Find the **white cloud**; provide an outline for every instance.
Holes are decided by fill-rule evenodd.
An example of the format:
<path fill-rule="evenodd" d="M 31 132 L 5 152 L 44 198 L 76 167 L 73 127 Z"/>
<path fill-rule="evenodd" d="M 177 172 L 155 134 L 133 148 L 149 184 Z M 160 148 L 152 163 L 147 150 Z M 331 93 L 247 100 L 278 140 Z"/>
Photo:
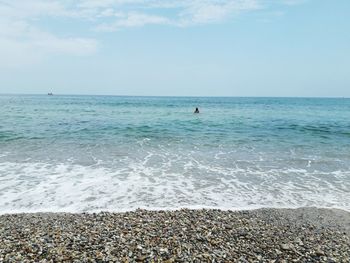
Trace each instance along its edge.
<path fill-rule="evenodd" d="M 278 1 L 272 0 L 24 0 L 2 0 L 0 3 L 0 17 L 5 17 L 15 19 L 24 19 L 28 20 L 39 19 L 45 17 L 57 18 L 64 17 L 94 21 L 97 28 L 118 29 L 122 27 L 126 27 L 139 26 L 153 24 L 161 24 L 177 26 L 188 26 L 208 23 L 220 21 L 243 12 L 253 11 L 267 8 L 273 4 L 294 5 L 307 0 L 282 0 Z"/>
<path fill-rule="evenodd" d="M 120 17 L 115 21 L 111 23 L 101 24 L 95 27 L 95 30 L 100 31 L 114 31 L 120 28 L 131 27 L 139 27 L 147 25 L 160 25 L 169 24 L 171 23 L 166 17 L 153 15 L 149 15 L 141 13 L 137 13 L 133 12 L 125 15 L 114 15 Z"/>
<path fill-rule="evenodd" d="M 283 4 L 288 5 L 296 5 L 301 4 L 307 1 L 308 0 L 283 0 Z"/>
<path fill-rule="evenodd" d="M 90 8 L 90 13 L 98 14 L 100 12 L 101 16 L 116 17 L 113 21 L 105 21 L 97 25 L 95 29 L 103 31 L 114 31 L 124 27 L 136 27 L 153 24 L 162 25 L 183 26 L 193 26 L 199 24 L 203 24 L 221 21 L 235 14 L 239 14 L 240 12 L 256 10 L 262 7 L 261 1 L 257 0 L 189 0 L 185 1 L 165 0 L 161 1 L 157 0 L 150 0 L 146 1 L 138 0 L 112 0 L 98 1 L 91 0 L 84 1 L 84 5 L 80 5 L 80 7 Z"/>
<path fill-rule="evenodd" d="M 250 11 L 258 9 L 261 7 L 258 1 L 254 0 L 237 0 L 235 1 L 194 1 L 184 9 L 184 11 L 180 14 L 182 18 L 181 23 L 186 22 L 185 24 L 203 24 L 211 22 L 216 22 L 224 19 L 232 15 L 237 14 L 244 11 Z"/>
<path fill-rule="evenodd" d="M 1 59 L 0 64 L 1 67 L 15 67 L 38 62 L 53 54 L 64 55 L 82 56 L 92 54 L 96 52 L 98 43 L 95 39 L 72 36 L 60 36 L 51 32 L 47 32 L 34 24 L 40 24 L 41 17 L 55 17 L 59 18 L 63 16 L 73 17 L 75 13 L 70 10 L 64 5 L 64 1 L 29 0 L 23 1 L 9 0 L 4 0 L 0 2 L 0 55 Z"/>
<path fill-rule="evenodd" d="M 77 35 L 66 28 L 59 34 L 49 26 L 45 25 L 45 21 L 54 19 L 56 22 L 67 21 L 78 23 L 88 31 L 92 29 L 99 31 L 116 31 L 123 28 L 138 27 L 149 25 L 165 25 L 185 27 L 222 21 L 242 12 L 255 11 L 261 9 L 267 9 L 273 4 L 294 5 L 307 0 L 186 0 L 0 0 L 0 54 L 2 59 L 0 63 L 4 63 L 4 58 L 8 58 L 8 65 L 12 57 L 14 65 L 21 60 L 25 62 L 39 60 L 52 54 L 75 55 L 89 55 L 95 53 L 99 42 L 95 39 Z"/>
<path fill-rule="evenodd" d="M 0 63 L 0 67 L 16 67 L 40 62 L 48 56 L 55 54 L 60 55 L 62 54 L 67 55 L 82 56 L 94 53 L 96 49 L 97 44 L 95 40 L 80 38 L 59 38 L 51 34 L 45 33 L 39 33 L 38 37 L 33 35 L 29 38 L 25 39 L 9 38 L 4 38 L 0 37 L 0 55 L 1 59 Z"/>
<path fill-rule="evenodd" d="M 28 0 L 24 1 L 16 0 L 2 0 L 0 3 L 0 13 L 1 17 L 22 18 L 35 18 L 41 16 L 60 16 L 65 14 L 67 10 L 65 5 L 64 5 L 63 1 L 59 1 L 51 0 L 53 1 L 41 0 Z"/>

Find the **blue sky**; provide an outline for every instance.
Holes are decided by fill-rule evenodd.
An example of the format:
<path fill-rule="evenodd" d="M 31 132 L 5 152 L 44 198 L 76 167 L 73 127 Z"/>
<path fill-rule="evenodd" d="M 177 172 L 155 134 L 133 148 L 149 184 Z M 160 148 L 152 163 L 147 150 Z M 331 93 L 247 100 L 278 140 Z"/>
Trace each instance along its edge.
<path fill-rule="evenodd" d="M 350 0 L 228 0 L 81 0 L 0 0 L 0 93 L 46 93 L 51 91 L 57 94 L 86 94 L 210 96 L 283 96 L 350 97 Z"/>

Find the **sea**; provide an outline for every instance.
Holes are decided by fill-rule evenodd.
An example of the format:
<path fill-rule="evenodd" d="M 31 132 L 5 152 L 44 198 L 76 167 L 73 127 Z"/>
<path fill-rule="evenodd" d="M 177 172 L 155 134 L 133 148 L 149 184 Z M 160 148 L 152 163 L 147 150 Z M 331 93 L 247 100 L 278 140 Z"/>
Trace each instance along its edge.
<path fill-rule="evenodd" d="M 292 208 L 309 206 L 350 210 L 350 98 L 269 98 L 209 97 L 162 97 L 27 95 L 0 95 L 0 213 L 37 212 L 93 212 L 104 211 L 119 212 L 140 209 L 214 208 L 235 210 L 264 208 Z M 200 114 L 192 113 L 199 107 Z"/>

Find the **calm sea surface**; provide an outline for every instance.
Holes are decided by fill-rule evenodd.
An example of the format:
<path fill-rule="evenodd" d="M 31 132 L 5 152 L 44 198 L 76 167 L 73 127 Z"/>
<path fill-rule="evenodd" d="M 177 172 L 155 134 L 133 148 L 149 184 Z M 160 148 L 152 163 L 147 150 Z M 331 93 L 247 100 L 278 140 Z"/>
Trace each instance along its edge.
<path fill-rule="evenodd" d="M 72 212 L 108 210 L 113 211 L 131 210 L 139 207 L 146 208 L 211 207 L 235 209 L 245 209 L 264 207 L 295 207 L 306 206 L 335 207 L 350 210 L 350 99 L 244 98 L 126 97 L 100 96 L 25 96 L 1 95 L 0 100 L 0 213 L 38 211 L 65 211 Z M 193 109 L 198 106 L 202 113 L 193 115 Z"/>

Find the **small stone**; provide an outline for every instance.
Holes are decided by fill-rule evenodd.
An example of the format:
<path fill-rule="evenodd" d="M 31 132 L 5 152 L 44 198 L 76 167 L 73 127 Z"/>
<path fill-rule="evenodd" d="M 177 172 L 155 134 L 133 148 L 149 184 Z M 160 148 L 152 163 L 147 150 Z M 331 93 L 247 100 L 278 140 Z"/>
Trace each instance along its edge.
<path fill-rule="evenodd" d="M 317 256 L 321 256 L 325 255 L 324 251 L 320 248 L 317 248 L 315 253 Z"/>
<path fill-rule="evenodd" d="M 277 249 L 275 250 L 277 255 L 281 255 L 283 253 L 279 250 Z"/>
<path fill-rule="evenodd" d="M 303 246 L 304 244 L 300 238 L 299 237 L 295 240 L 296 242 L 299 246 Z"/>
<path fill-rule="evenodd" d="M 290 250 L 291 249 L 291 245 L 289 244 L 281 244 L 281 246 L 280 246 L 282 250 Z"/>
<path fill-rule="evenodd" d="M 147 256 L 141 256 L 137 258 L 137 261 L 139 261 L 143 262 L 149 257 Z"/>
<path fill-rule="evenodd" d="M 160 251 L 162 253 L 168 253 L 168 249 L 166 248 L 160 248 L 159 252 Z"/>

